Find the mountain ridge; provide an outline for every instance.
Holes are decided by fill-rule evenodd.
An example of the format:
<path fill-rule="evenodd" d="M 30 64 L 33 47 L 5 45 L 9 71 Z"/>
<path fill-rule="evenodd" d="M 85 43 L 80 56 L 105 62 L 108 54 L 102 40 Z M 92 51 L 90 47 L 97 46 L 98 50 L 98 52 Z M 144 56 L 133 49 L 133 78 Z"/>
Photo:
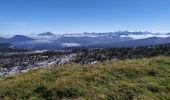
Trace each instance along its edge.
<path fill-rule="evenodd" d="M 169 35 L 158 35 L 158 33 L 154 33 L 154 35 L 150 35 L 153 33 L 149 32 L 135 32 L 123 31 L 121 31 L 119 32 L 98 33 L 92 33 L 74 34 L 56 35 L 50 32 L 42 33 L 38 34 L 38 36 L 37 38 L 21 35 L 16 35 L 13 37 L 8 39 L 4 38 L 0 38 L 0 43 L 10 43 L 19 48 L 24 49 L 44 49 L 48 50 L 51 49 L 55 49 L 60 50 L 65 48 L 65 46 L 69 47 L 73 47 L 84 48 L 84 47 L 91 48 L 99 48 L 120 47 L 139 46 L 143 46 L 147 45 L 158 44 L 170 43 Z M 135 39 L 130 36 L 132 35 L 136 35 L 139 37 L 141 37 L 142 39 Z M 142 37 L 141 35 L 149 35 L 149 37 L 147 38 L 143 38 Z"/>

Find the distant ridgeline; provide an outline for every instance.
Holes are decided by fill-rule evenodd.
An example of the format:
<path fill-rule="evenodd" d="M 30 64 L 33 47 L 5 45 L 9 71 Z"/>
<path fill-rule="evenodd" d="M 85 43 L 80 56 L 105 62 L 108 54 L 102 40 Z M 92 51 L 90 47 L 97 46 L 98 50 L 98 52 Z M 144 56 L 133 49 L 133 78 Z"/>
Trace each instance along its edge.
<path fill-rule="evenodd" d="M 22 52 L 23 51 L 24 52 L 28 50 L 24 49 L 19 49 L 12 45 L 13 44 L 7 43 L 0 43 L 0 51 L 1 53 L 12 52 Z"/>

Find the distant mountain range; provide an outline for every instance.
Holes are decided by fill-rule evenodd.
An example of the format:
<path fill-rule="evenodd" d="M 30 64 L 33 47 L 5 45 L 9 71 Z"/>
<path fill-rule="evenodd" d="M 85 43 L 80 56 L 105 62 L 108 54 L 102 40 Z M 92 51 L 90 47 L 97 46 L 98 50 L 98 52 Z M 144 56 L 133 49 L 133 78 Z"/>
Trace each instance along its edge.
<path fill-rule="evenodd" d="M 155 33 L 149 32 L 133 32 L 125 31 L 121 31 L 119 32 L 99 33 L 91 33 L 71 34 L 62 34 L 56 35 L 50 32 L 42 33 L 41 33 L 36 36 L 29 37 L 27 36 L 21 35 L 17 35 L 11 38 L 4 38 L 0 37 L 0 43 L 9 43 L 15 46 L 16 47 L 23 49 L 34 49 L 39 50 L 46 49 L 44 50 L 58 49 L 56 50 L 64 49 L 83 48 L 103 48 L 120 47 L 124 47 L 141 46 L 159 44 L 170 43 L 170 33 L 164 34 Z"/>

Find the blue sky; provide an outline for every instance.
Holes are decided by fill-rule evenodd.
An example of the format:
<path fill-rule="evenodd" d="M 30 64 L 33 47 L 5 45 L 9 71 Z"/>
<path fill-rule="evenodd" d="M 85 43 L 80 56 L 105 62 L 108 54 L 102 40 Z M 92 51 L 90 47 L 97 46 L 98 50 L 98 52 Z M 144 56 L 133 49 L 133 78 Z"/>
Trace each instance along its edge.
<path fill-rule="evenodd" d="M 91 32 L 105 32 L 123 30 L 132 30 L 136 31 L 141 30 L 152 31 L 150 30 L 161 31 L 170 31 L 170 0 L 0 0 L 0 34 L 3 35 L 24 34 L 37 33 L 49 31 L 56 33 L 68 33 Z"/>

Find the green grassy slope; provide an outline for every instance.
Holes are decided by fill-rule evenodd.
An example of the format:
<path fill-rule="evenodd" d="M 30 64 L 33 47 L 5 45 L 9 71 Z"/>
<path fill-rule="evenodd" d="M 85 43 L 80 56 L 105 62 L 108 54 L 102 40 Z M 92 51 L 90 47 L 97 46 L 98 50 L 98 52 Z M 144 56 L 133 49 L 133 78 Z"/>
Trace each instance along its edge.
<path fill-rule="evenodd" d="M 170 100 L 170 57 L 159 56 L 159 57 L 147 59 L 130 60 L 110 62 L 106 62 L 101 64 L 91 65 L 85 65 L 69 64 L 62 67 L 56 67 L 49 69 L 40 69 L 31 71 L 27 73 L 21 74 L 14 77 L 10 77 L 0 80 L 0 99 L 7 100 L 38 100 L 56 100 L 60 99 L 89 100 L 131 100 Z"/>

